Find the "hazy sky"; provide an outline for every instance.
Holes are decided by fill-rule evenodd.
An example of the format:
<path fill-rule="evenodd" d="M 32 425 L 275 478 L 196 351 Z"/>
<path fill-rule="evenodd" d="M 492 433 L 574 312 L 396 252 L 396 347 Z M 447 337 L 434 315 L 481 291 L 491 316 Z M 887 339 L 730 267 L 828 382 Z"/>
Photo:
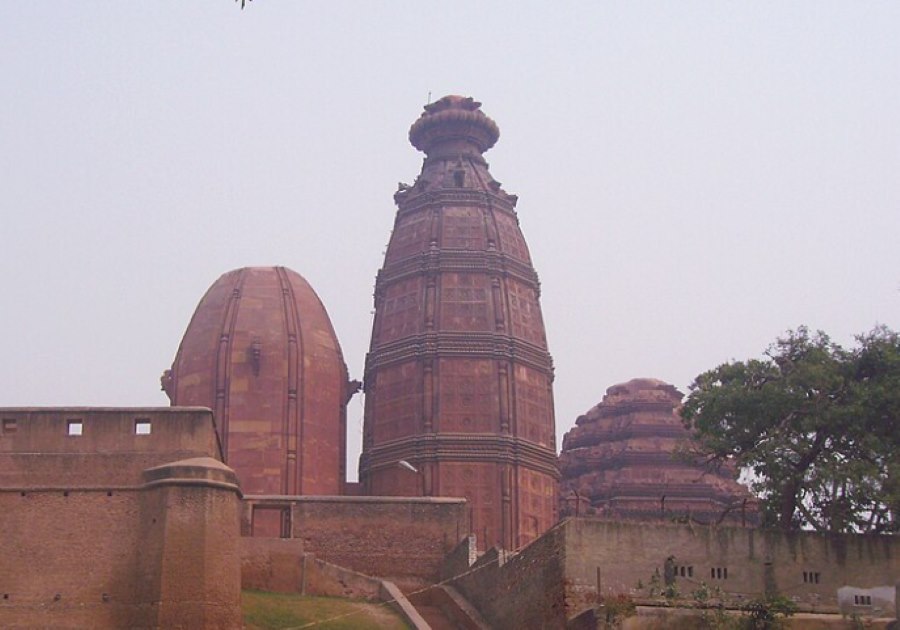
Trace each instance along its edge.
<path fill-rule="evenodd" d="M 542 284 L 542 305 L 556 371 L 556 420 L 559 437 L 614 384 L 640 375 L 661 378 L 684 390 L 698 373 L 728 360 L 758 356 L 779 333 L 806 323 L 845 343 L 880 322 L 900 329 L 900 2 L 299 2 L 255 0 L 244 10 L 229 0 L 180 2 L 81 2 L 4 2 L 0 14 L 0 281 L 2 292 L 0 405 L 167 405 L 157 378 L 171 363 L 190 316 L 205 290 L 222 272 L 248 265 L 285 265 L 306 276 L 328 308 L 353 378 L 361 378 L 370 333 L 373 284 L 393 224 L 396 182 L 415 180 L 423 156 L 408 144 L 407 131 L 427 101 L 450 93 L 474 96 L 501 128 L 500 142 L 486 155 L 493 175 L 520 198 L 517 210 Z M 351 449 L 359 449 L 363 406 L 358 395 L 348 410 Z"/>

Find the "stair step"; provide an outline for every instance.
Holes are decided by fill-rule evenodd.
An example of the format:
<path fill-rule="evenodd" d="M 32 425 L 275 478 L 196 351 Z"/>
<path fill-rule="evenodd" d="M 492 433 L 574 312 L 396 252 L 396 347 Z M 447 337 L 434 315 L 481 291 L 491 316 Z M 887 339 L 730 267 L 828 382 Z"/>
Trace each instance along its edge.
<path fill-rule="evenodd" d="M 458 630 L 457 626 L 445 616 L 441 609 L 435 606 L 421 605 L 416 604 L 416 609 L 419 613 L 431 627 L 434 630 Z"/>

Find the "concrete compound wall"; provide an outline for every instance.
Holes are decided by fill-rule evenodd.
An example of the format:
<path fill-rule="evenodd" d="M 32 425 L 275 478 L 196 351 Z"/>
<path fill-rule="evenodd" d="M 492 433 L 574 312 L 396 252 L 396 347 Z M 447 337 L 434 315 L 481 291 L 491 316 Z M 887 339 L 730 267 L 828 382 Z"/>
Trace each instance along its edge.
<path fill-rule="evenodd" d="M 894 615 L 894 586 L 900 575 L 900 538 L 889 536 L 861 535 L 823 535 L 810 532 L 785 532 L 742 528 L 626 523 L 582 518 L 566 520 L 561 526 L 565 540 L 566 576 L 569 587 L 570 616 L 594 603 L 598 588 L 598 569 L 601 594 L 647 595 L 649 582 L 656 570 L 663 579 L 667 557 L 672 557 L 674 566 L 679 567 L 674 586 L 688 600 L 701 583 L 720 589 L 726 599 L 736 603 L 770 593 L 776 593 L 793 599 L 800 609 L 830 612 L 850 613 L 855 612 L 865 615 Z M 853 603 L 852 594 L 870 594 L 872 604 L 859 606 Z M 681 567 L 685 567 L 687 576 L 681 577 Z"/>
<path fill-rule="evenodd" d="M 238 541 L 239 492 L 233 472 L 214 458 L 218 455 L 210 411 L 199 409 L 40 409 L 0 408 L 0 627 L 85 628 L 221 628 L 240 627 L 240 595 Z M 71 422 L 81 422 L 80 435 L 69 435 Z M 145 427 L 136 432 L 136 421 Z"/>
<path fill-rule="evenodd" d="M 461 499 L 434 497 L 282 497 L 246 496 L 243 503 L 242 532 L 244 536 L 280 536 L 301 541 L 303 551 L 314 554 L 319 559 L 368 575 L 392 579 L 400 584 L 436 581 L 445 555 L 468 533 L 469 522 L 466 501 Z M 273 523 L 281 524 L 281 531 L 272 532 Z"/>

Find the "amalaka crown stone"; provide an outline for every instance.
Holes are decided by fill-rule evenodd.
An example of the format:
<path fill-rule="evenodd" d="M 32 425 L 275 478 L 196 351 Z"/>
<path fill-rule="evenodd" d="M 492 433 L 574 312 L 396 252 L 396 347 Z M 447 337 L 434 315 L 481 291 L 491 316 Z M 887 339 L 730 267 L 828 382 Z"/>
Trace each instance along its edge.
<path fill-rule="evenodd" d="M 417 149 L 424 152 L 430 157 L 436 155 L 471 153 L 473 148 L 481 155 L 494 145 L 499 137 L 499 129 L 495 122 L 480 110 L 481 103 L 469 97 L 449 95 L 425 106 L 423 114 L 410 128 L 409 137 L 411 144 Z"/>

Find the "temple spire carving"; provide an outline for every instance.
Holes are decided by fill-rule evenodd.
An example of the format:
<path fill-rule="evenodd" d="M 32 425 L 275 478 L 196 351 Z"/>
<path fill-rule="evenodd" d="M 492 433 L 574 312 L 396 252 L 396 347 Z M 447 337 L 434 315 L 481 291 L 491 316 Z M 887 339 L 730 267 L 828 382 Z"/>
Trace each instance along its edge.
<path fill-rule="evenodd" d="M 366 406 L 360 480 L 367 494 L 465 496 L 471 502 L 473 529 L 482 548 L 494 546 L 514 549 L 534 539 L 557 521 L 557 472 L 552 391 L 553 372 L 539 301 L 539 283 L 515 212 L 516 196 L 507 194 L 491 175 L 483 155 L 499 139 L 499 129 L 472 98 L 448 96 L 428 105 L 409 131 L 410 144 L 427 154 L 420 174 L 412 186 L 401 185 L 394 198 L 398 208 L 384 263 L 376 279 L 375 317 L 365 377 Z M 400 460 L 414 463 L 418 474 L 397 465 Z"/>

